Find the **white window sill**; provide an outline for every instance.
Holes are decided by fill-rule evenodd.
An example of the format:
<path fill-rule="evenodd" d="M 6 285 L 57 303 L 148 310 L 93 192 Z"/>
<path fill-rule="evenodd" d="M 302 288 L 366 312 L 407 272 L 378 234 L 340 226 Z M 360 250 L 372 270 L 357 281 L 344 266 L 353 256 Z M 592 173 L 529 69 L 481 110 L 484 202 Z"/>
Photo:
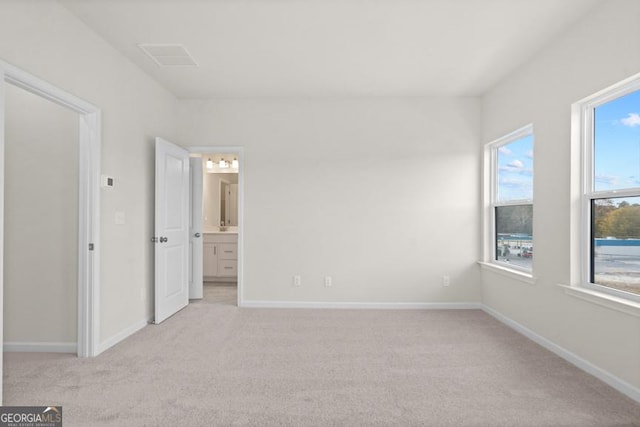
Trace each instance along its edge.
<path fill-rule="evenodd" d="M 589 302 L 608 308 L 631 315 L 636 317 L 640 317 L 640 303 L 600 292 L 576 286 L 571 286 L 563 284 L 558 284 L 567 294 L 583 300 Z"/>
<path fill-rule="evenodd" d="M 492 271 L 499 274 L 519 281 L 533 286 L 536 282 L 536 278 L 529 273 L 509 268 L 508 267 L 492 263 L 481 261 L 477 262 L 483 270 Z"/>

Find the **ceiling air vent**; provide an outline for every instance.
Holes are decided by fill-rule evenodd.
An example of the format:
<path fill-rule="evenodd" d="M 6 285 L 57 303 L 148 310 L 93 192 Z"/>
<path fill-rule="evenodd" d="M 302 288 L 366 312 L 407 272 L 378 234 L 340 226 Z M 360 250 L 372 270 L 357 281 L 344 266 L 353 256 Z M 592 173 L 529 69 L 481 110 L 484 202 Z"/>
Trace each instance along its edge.
<path fill-rule="evenodd" d="M 157 63 L 160 67 L 185 66 L 199 66 L 182 44 L 138 44 L 138 47 Z"/>

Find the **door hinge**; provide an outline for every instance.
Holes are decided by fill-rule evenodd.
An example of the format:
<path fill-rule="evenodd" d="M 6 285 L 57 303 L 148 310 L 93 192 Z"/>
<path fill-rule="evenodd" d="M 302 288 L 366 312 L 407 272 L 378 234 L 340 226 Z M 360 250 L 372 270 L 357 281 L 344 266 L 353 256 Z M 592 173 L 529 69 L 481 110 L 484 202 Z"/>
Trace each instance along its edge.
<path fill-rule="evenodd" d="M 94 251 L 94 243 L 89 243 L 89 251 Z"/>

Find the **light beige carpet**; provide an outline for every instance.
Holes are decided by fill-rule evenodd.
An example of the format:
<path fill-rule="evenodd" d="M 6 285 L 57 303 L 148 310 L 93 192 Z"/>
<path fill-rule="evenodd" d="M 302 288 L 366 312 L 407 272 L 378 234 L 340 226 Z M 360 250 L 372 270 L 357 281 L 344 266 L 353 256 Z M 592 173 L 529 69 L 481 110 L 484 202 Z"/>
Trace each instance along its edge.
<path fill-rule="evenodd" d="M 5 405 L 63 405 L 65 426 L 514 426 L 640 426 L 640 405 L 479 311 L 308 310 L 286 309 L 243 309 L 209 301 L 194 303 L 161 325 L 151 325 L 94 359 L 80 359 L 67 355 L 5 353 Z"/>

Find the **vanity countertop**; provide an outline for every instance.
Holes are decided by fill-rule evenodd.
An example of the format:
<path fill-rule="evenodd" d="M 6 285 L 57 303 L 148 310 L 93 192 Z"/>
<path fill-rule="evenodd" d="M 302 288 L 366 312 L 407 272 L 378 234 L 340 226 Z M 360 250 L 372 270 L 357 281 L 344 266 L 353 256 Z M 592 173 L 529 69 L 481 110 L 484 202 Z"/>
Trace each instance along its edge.
<path fill-rule="evenodd" d="M 220 231 L 219 229 L 206 229 L 202 232 L 205 234 L 238 234 L 237 227 L 229 227 L 232 228 L 224 231 Z"/>

